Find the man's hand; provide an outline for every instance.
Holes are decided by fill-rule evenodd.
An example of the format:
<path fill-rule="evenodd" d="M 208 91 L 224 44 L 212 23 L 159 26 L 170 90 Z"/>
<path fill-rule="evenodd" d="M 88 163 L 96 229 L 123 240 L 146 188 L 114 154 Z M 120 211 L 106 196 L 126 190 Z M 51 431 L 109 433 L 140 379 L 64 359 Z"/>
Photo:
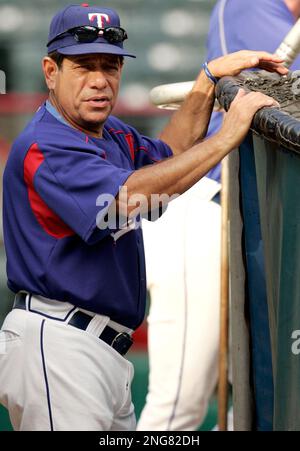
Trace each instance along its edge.
<path fill-rule="evenodd" d="M 276 55 L 261 51 L 254 51 L 242 50 L 213 60 L 208 63 L 208 67 L 210 71 L 215 77 L 220 78 L 224 76 L 234 76 L 239 74 L 242 70 L 256 67 L 272 72 L 277 72 L 282 75 L 288 74 L 288 69 L 281 64 L 284 60 Z"/>
<path fill-rule="evenodd" d="M 225 116 L 223 124 L 220 130 L 217 134 L 219 139 L 223 142 L 224 147 L 231 150 L 239 146 L 245 137 L 249 129 L 255 113 L 260 109 L 264 107 L 279 107 L 279 104 L 274 99 L 259 92 L 252 92 L 248 94 L 241 88 L 231 104 L 230 108 Z"/>

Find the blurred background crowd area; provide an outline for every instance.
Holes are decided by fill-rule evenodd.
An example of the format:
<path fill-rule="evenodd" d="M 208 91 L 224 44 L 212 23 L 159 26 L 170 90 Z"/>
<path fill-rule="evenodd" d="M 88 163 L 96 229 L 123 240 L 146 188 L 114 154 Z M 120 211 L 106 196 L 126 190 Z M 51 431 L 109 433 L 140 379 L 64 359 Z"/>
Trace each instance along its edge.
<path fill-rule="evenodd" d="M 119 100 L 114 113 L 120 118 L 134 126 L 144 134 L 155 137 L 168 119 L 169 112 L 154 108 L 149 102 L 149 93 L 152 88 L 159 84 L 187 81 L 195 79 L 205 58 L 205 44 L 211 10 L 215 4 L 214 0 L 102 0 L 88 4 L 114 8 L 119 12 L 122 27 L 128 32 L 129 38 L 125 43 L 125 48 L 138 56 L 136 60 L 128 58 L 125 62 Z M 41 68 L 41 60 L 46 52 L 46 45 L 50 21 L 57 10 L 73 2 L 53 0 L 12 0 L 8 1 L 0 0 L 0 70 L 4 72 L 6 77 L 6 94 L 0 94 L 0 177 L 2 175 L 11 144 L 30 119 L 41 103 L 45 100 L 47 93 Z M 130 357 L 136 367 L 136 374 L 133 390 L 133 395 L 138 416 L 143 405 L 147 387 L 147 377 L 148 367 L 146 349 L 146 323 L 136 332 L 136 345 Z M 11 307 L 13 296 L 6 287 L 5 255 L 2 232 L 2 215 L 1 213 L 0 236 L 0 324 Z M 10 426 L 0 408 L 0 431 Z"/>

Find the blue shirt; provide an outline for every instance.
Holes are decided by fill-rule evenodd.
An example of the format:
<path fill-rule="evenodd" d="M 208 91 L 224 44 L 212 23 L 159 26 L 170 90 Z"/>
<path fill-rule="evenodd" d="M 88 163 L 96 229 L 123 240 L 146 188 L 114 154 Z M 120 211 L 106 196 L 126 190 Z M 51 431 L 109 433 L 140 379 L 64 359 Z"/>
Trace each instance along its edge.
<path fill-rule="evenodd" d="M 213 10 L 210 21 L 210 25 L 207 40 L 207 61 L 223 56 L 225 48 L 229 54 L 240 50 L 263 50 L 272 53 L 277 49 L 295 22 L 295 19 L 283 0 L 227 0 L 225 3 L 224 14 L 220 16 L 221 7 L 224 3 L 224 1 L 219 0 Z M 218 131 L 221 125 L 222 119 L 222 113 L 213 113 L 208 132 L 208 136 L 210 136 Z M 215 180 L 220 181 L 220 175 L 221 169 L 219 164 L 206 175 Z M 300 56 L 294 62 L 290 69 L 295 70 L 300 68 Z M 221 39 L 223 34 L 225 39 Z"/>
<path fill-rule="evenodd" d="M 172 155 L 170 148 L 160 140 L 152 140 L 139 134 L 136 130 L 112 116 L 106 121 L 102 139 L 89 136 L 65 123 L 55 110 L 43 105 L 14 143 L 5 168 L 3 194 L 4 198 L 3 213 L 4 241 L 7 257 L 8 287 L 15 292 L 23 290 L 57 300 L 69 302 L 84 309 L 108 316 L 113 320 L 135 330 L 144 318 L 146 283 L 142 230 L 136 229 L 123 234 L 117 229 L 100 230 L 95 223 L 104 219 L 108 209 L 108 204 L 96 205 L 97 196 L 104 194 L 115 197 L 126 180 L 136 169 Z"/>

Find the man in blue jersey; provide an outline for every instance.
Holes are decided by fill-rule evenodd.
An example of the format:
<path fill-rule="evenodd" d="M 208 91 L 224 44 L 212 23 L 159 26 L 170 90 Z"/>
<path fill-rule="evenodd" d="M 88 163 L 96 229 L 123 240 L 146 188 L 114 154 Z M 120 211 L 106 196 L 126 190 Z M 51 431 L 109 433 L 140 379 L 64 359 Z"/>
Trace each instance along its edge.
<path fill-rule="evenodd" d="M 148 392 L 145 405 L 138 424 L 138 430 L 195 430 L 204 419 L 209 400 L 216 385 L 218 376 L 219 324 L 220 296 L 220 265 L 221 213 L 219 192 L 221 187 L 221 165 L 217 164 L 189 190 L 173 202 L 161 219 L 153 223 L 147 222 L 143 226 L 147 269 L 147 282 L 151 297 L 151 302 L 148 320 L 148 343 L 150 368 Z M 223 55 L 243 49 L 263 49 L 270 52 L 275 51 L 300 15 L 300 0 L 255 0 L 248 2 L 241 0 L 219 0 L 213 9 L 207 41 L 207 57 L 210 61 Z M 220 130 L 223 114 L 213 112 L 207 136 L 212 136 Z M 300 69 L 300 57 L 292 64 L 292 69 Z"/>
<path fill-rule="evenodd" d="M 133 56 L 122 47 L 127 34 L 114 10 L 84 5 L 66 7 L 55 15 L 51 23 L 48 42 L 48 55 L 43 60 L 43 69 L 49 92 L 49 99 L 38 111 L 13 145 L 4 174 L 4 231 L 9 288 L 16 293 L 13 309 L 7 317 L 1 330 L 0 379 L 0 400 L 8 408 L 14 430 L 131 430 L 135 428 L 135 419 L 130 390 L 132 366 L 124 357 L 132 343 L 131 334 L 143 320 L 145 305 L 145 271 L 142 235 L 139 216 L 161 207 L 161 202 L 151 202 L 154 195 L 164 195 L 164 203 L 175 194 L 181 194 L 196 182 L 243 139 L 257 110 L 265 106 L 279 106 L 273 99 L 258 93 L 247 94 L 240 90 L 218 136 L 196 145 L 197 141 L 205 136 L 214 100 L 214 85 L 217 77 L 238 73 L 244 68 L 267 65 L 268 70 L 286 73 L 278 58 L 265 52 L 240 52 L 211 62 L 203 68 L 188 99 L 162 132 L 159 141 L 147 138 L 111 115 L 118 93 L 124 56 Z M 239 119 L 239 128 L 233 127 Z"/>

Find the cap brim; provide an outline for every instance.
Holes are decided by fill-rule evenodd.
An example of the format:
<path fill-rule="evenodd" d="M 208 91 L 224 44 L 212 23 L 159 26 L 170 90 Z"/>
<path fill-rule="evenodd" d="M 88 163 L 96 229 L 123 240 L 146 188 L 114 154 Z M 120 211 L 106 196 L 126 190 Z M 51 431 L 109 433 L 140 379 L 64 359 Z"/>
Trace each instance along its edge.
<path fill-rule="evenodd" d="M 110 54 L 130 57 L 135 58 L 137 57 L 132 54 L 126 52 L 126 50 L 121 48 L 114 45 L 99 43 L 89 43 L 85 44 L 78 44 L 60 48 L 56 50 L 59 53 L 66 55 L 72 55 L 95 54 Z"/>

